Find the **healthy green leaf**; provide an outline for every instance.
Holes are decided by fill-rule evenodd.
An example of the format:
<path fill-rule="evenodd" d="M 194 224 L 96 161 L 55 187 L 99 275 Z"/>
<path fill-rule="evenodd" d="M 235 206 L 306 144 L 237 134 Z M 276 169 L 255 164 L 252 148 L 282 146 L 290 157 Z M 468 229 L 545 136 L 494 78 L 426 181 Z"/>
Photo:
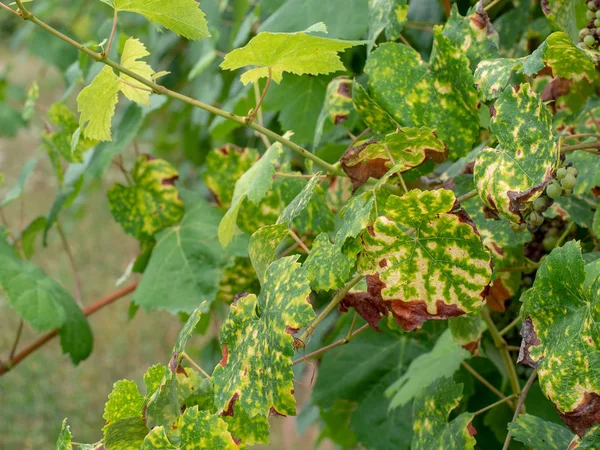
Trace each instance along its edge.
<path fill-rule="evenodd" d="M 191 39 L 199 39 L 210 37 L 207 22 L 205 18 L 205 14 L 200 10 L 197 2 L 193 0 L 158 0 L 149 2 L 145 0 L 111 0 L 114 8 L 119 11 L 127 11 L 136 13 L 143 16 L 152 23 L 157 23 L 172 31 L 178 35 Z"/>
<path fill-rule="evenodd" d="M 273 175 L 275 172 L 274 164 L 283 151 L 280 143 L 274 143 L 267 151 L 253 166 L 240 177 L 236 183 L 230 207 L 225 215 L 219 224 L 218 233 L 219 241 L 223 247 L 227 247 L 232 241 L 238 214 L 243 201 L 247 198 L 254 204 L 258 204 L 265 196 L 271 187 L 273 182 Z"/>
<path fill-rule="evenodd" d="M 413 407 L 413 426 L 414 432 L 411 450 L 429 450 L 435 448 L 442 448 L 446 450 L 474 450 L 476 442 L 472 431 L 471 422 L 474 416 L 470 413 L 463 413 L 448 423 L 449 415 L 459 404 L 462 397 L 463 385 L 455 383 L 452 379 L 442 378 L 421 393 L 415 400 Z"/>
<path fill-rule="evenodd" d="M 307 299 L 310 293 L 309 281 L 305 269 L 301 268 L 296 256 L 282 258 L 274 262 L 268 267 L 265 277 L 265 282 L 258 298 L 253 294 L 249 294 L 230 306 L 229 314 L 220 331 L 220 341 L 223 347 L 223 360 L 217 365 L 212 376 L 215 387 L 215 405 L 219 411 L 231 410 L 234 404 L 242 409 L 251 418 L 261 415 L 267 418 L 271 410 L 283 415 L 295 415 L 296 409 L 293 393 L 294 387 L 292 381 L 291 358 L 294 354 L 293 339 L 288 330 L 296 330 L 307 326 L 315 315 Z"/>
<path fill-rule="evenodd" d="M 551 179 L 554 164 L 558 155 L 552 127 L 552 118 L 550 113 L 528 83 L 519 88 L 505 90 L 495 105 L 495 115 L 492 119 L 490 129 L 500 143 L 496 149 L 484 148 L 477 157 L 474 169 L 474 177 L 479 195 L 487 207 L 499 213 L 512 222 L 519 223 L 524 221 L 519 207 L 522 203 L 535 200 L 543 191 L 547 182 Z"/>
<path fill-rule="evenodd" d="M 126 41 L 121 58 L 121 65 L 125 68 L 132 71 L 147 80 L 152 80 L 155 73 L 151 66 L 146 62 L 139 60 L 150 55 L 145 46 L 142 42 L 135 38 L 131 38 Z M 119 76 L 122 81 L 120 89 L 128 99 L 141 105 L 150 106 L 150 96 L 152 92 L 145 86 L 133 78 L 123 73 Z M 144 3 L 148 6 L 148 1 Z"/>
<path fill-rule="evenodd" d="M 386 396 L 391 397 L 389 409 L 393 409 L 404 406 L 420 394 L 422 390 L 433 384 L 438 379 L 447 377 L 451 378 L 458 369 L 463 361 L 470 358 L 470 354 L 457 342 L 453 338 L 450 330 L 446 330 L 438 339 L 432 350 L 419 356 L 412 361 L 405 373 L 390 386 L 385 392 Z"/>
<path fill-rule="evenodd" d="M 225 59 L 220 68 L 227 70 L 233 70 L 248 66 L 257 66 L 243 74 L 240 79 L 244 85 L 255 82 L 264 77 L 271 77 L 276 83 L 280 83 L 284 72 L 300 75 L 306 74 L 315 75 L 332 73 L 344 69 L 338 53 L 361 43 L 316 37 L 307 33 L 326 32 L 326 28 L 323 23 L 319 23 L 301 32 L 293 33 L 281 33 L 261 32 L 244 47 L 233 51 L 226 55 Z"/>
<path fill-rule="evenodd" d="M 591 281 L 585 286 L 586 273 L 579 243 L 572 240 L 562 247 L 554 249 L 538 270 L 533 288 L 522 295 L 524 323 L 522 333 L 523 337 L 519 361 L 538 368 L 540 386 L 546 397 L 554 403 L 561 417 L 571 429 L 580 434 L 596 423 L 600 408 L 594 400 L 600 393 L 600 376 L 595 368 L 600 362 L 600 329 L 597 324 L 600 319 L 600 280 L 598 271 L 590 274 Z"/>
<path fill-rule="evenodd" d="M 135 184 L 131 186 L 115 185 L 108 190 L 108 196 L 111 212 L 116 221 L 121 224 L 125 231 L 141 241 L 148 241 L 159 231 L 180 221 L 183 214 L 184 208 L 177 189 L 174 185 L 179 175 L 176 169 L 166 161 L 152 158 L 148 155 L 140 155 L 131 173 Z"/>
<path fill-rule="evenodd" d="M 446 143 L 450 152 L 450 157 L 455 158 L 466 155 L 479 135 L 478 99 L 467 57 L 443 34 L 441 28 L 434 30 L 434 47 L 429 65 L 423 62 L 419 53 L 413 49 L 402 44 L 390 43 L 382 44 L 368 58 L 365 71 L 369 76 L 369 85 L 373 99 L 401 125 L 408 127 L 425 127 L 435 128 L 440 139 Z"/>
<path fill-rule="evenodd" d="M 453 210 L 456 198 L 452 192 L 443 189 L 435 191 L 421 191 L 416 189 L 401 197 L 389 196 L 384 213 L 375 222 L 371 230 L 363 235 L 364 250 L 359 259 L 359 270 L 361 274 L 368 275 L 384 301 L 389 302 L 399 324 L 406 330 L 413 330 L 429 319 L 442 319 L 458 316 L 479 310 L 484 301 L 492 275 L 490 254 L 484 247 L 474 225 L 464 210 Z"/>
<path fill-rule="evenodd" d="M 522 414 L 515 421 L 508 424 L 508 429 L 514 439 L 538 450 L 563 450 L 571 447 L 569 445 L 574 436 L 568 429 L 561 425 L 555 423 L 549 422 L 535 416 L 527 414 Z"/>

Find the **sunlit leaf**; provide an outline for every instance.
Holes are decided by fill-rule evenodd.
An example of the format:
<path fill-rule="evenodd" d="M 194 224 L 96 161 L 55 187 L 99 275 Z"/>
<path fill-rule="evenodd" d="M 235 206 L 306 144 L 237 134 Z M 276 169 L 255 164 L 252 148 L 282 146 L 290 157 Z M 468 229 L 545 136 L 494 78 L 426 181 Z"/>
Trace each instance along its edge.
<path fill-rule="evenodd" d="M 132 71 L 138 75 L 142 76 L 146 80 L 151 81 L 155 72 L 148 63 L 140 60 L 140 59 L 150 55 L 143 43 L 137 39 L 131 38 L 126 41 L 121 58 L 121 65 L 127 69 Z M 119 77 L 122 81 L 120 89 L 128 99 L 142 105 L 150 106 L 150 97 L 151 93 L 149 89 L 138 81 L 123 73 Z"/>
<path fill-rule="evenodd" d="M 565 427 L 555 423 L 546 421 L 538 417 L 528 414 L 522 414 L 515 421 L 508 424 L 508 429 L 514 439 L 524 444 L 537 450 L 563 450 L 571 447 L 569 445 L 575 435 Z"/>

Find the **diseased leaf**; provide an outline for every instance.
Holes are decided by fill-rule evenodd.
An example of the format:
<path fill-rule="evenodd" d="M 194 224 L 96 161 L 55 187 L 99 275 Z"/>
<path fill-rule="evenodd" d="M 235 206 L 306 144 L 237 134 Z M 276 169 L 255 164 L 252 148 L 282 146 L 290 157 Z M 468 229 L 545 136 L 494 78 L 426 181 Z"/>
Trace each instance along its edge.
<path fill-rule="evenodd" d="M 300 193 L 288 204 L 281 213 L 277 222 L 278 223 L 287 223 L 289 224 L 306 208 L 313 197 L 314 190 L 321 176 L 321 171 L 312 176 L 308 183 L 304 187 Z"/>
<path fill-rule="evenodd" d="M 251 418 L 260 415 L 267 418 L 271 411 L 286 415 L 295 415 L 296 409 L 293 394 L 294 387 L 292 382 L 293 376 L 291 358 L 294 353 L 293 340 L 291 333 L 308 325 L 314 317 L 314 312 L 307 300 L 310 293 L 309 281 L 306 272 L 297 262 L 298 256 L 281 258 L 270 265 L 267 270 L 264 284 L 259 297 L 249 294 L 230 306 L 229 314 L 220 331 L 220 339 L 223 349 L 223 359 L 216 367 L 212 376 L 215 387 L 215 404 L 218 411 L 231 411 L 234 406 L 239 407 Z"/>
<path fill-rule="evenodd" d="M 471 69 L 474 70 L 481 60 L 494 58 L 499 54 L 499 37 L 492 24 L 487 12 L 478 6 L 471 9 L 466 17 L 461 16 L 455 3 L 452 6 L 451 13 L 443 29 L 443 35 L 450 39 L 452 43 L 466 53 L 469 60 Z"/>
<path fill-rule="evenodd" d="M 346 151 L 340 161 L 343 169 L 352 180 L 355 189 L 365 183 L 370 177 L 381 178 L 389 171 L 392 166 L 396 165 L 396 172 L 402 173 L 421 165 L 427 160 L 431 159 L 438 163 L 443 161 L 448 155 L 448 150 L 445 145 L 436 135 L 435 131 L 429 128 L 423 127 L 421 128 L 400 128 L 393 133 L 387 134 L 383 140 L 371 139 L 357 143 Z"/>
<path fill-rule="evenodd" d="M 177 170 L 165 160 L 154 159 L 148 155 L 140 155 L 131 173 L 135 184 L 131 186 L 115 185 L 108 190 L 108 196 L 111 212 L 116 221 L 121 224 L 125 231 L 141 241 L 148 241 L 159 231 L 180 221 L 184 211 L 183 205 L 177 189 L 174 185 L 179 176 Z"/>
<path fill-rule="evenodd" d="M 576 436 L 573 440 L 569 445 L 568 450 L 578 449 L 583 449 L 596 450 L 600 444 L 600 426 L 595 426 L 588 431 L 582 438 Z"/>
<path fill-rule="evenodd" d="M 112 391 L 108 397 L 108 401 L 105 406 L 103 417 L 107 423 L 115 422 L 120 419 L 131 417 L 141 417 L 144 398 L 140 393 L 138 388 L 135 382 L 127 380 L 120 380 L 115 383 Z"/>
<path fill-rule="evenodd" d="M 128 11 L 140 14 L 153 23 L 157 23 L 172 31 L 177 34 L 190 39 L 199 39 L 210 37 L 207 22 L 205 18 L 205 14 L 199 9 L 198 2 L 191 0 L 157 0 L 153 1 L 141 0 L 112 0 L 114 8 L 120 11 Z"/>
<path fill-rule="evenodd" d="M 484 100 L 490 100 L 496 98 L 504 89 L 508 85 L 513 72 L 518 72 L 530 77 L 536 74 L 546 67 L 551 69 L 553 77 L 561 78 L 574 82 L 578 82 L 584 80 L 591 84 L 596 78 L 595 65 L 598 59 L 592 52 L 577 47 L 568 35 L 562 32 L 554 32 L 530 55 L 522 58 L 504 58 L 481 61 L 475 72 L 475 81 Z"/>
<path fill-rule="evenodd" d="M 586 2 L 581 2 L 569 0 L 543 0 L 541 3 L 542 9 L 551 24 L 556 28 L 566 32 L 573 41 L 578 41 L 579 37 L 578 33 L 581 28 L 586 25 L 587 21 L 585 16 L 586 6 Z"/>
<path fill-rule="evenodd" d="M 229 431 L 235 439 L 241 441 L 246 445 L 265 444 L 269 444 L 270 430 L 269 419 L 261 415 L 257 415 L 251 418 L 247 415 L 243 409 L 238 406 L 234 406 L 231 415 L 226 415 L 222 416 L 223 420 L 227 423 Z"/>
<path fill-rule="evenodd" d="M 373 44 L 379 35 L 385 30 L 385 34 L 388 40 L 397 40 L 403 29 L 408 17 L 408 12 L 409 8 L 406 0 L 369 0 L 369 29 L 368 38 Z"/>
<path fill-rule="evenodd" d="M 361 248 L 359 243 L 350 242 L 344 247 L 333 244 L 326 233 L 321 233 L 316 238 L 312 246 L 311 251 L 303 265 L 308 272 L 312 288 L 318 291 L 327 291 L 339 288 L 348 280 L 356 263 L 356 256 Z"/>
<path fill-rule="evenodd" d="M 551 422 L 546 421 L 538 417 L 527 414 L 521 414 L 516 421 L 508 423 L 508 429 L 514 439 L 524 444 L 537 450 L 564 450 L 571 447 L 569 445 L 574 436 L 568 429 L 561 425 Z"/>
<path fill-rule="evenodd" d="M 487 294 L 492 274 L 490 254 L 484 248 L 474 225 L 463 209 L 454 210 L 455 196 L 448 190 L 422 191 L 415 189 L 402 197 L 390 196 L 383 213 L 363 237 L 364 250 L 359 257 L 359 271 L 371 280 L 371 295 L 376 294 L 389 305 L 400 325 L 406 330 L 413 330 L 429 319 L 444 319 L 458 316 L 479 310 Z"/>
<path fill-rule="evenodd" d="M 72 446 L 71 439 L 72 441 L 72 436 L 69 425 L 67 423 L 67 419 L 63 419 L 62 426 L 56 445 L 56 450 L 72 450 Z"/>
<path fill-rule="evenodd" d="M 140 417 L 130 417 L 118 420 L 104 427 L 104 445 L 106 449 L 119 450 L 139 450 L 145 437 L 149 430 L 144 423 L 144 420 Z"/>
<path fill-rule="evenodd" d="M 308 34 L 316 32 L 327 32 L 324 23 L 319 23 L 301 32 L 291 33 L 281 33 L 261 32 L 244 47 L 233 51 L 226 55 L 225 59 L 220 67 L 229 71 L 248 66 L 257 66 L 243 74 L 240 79 L 245 86 L 251 82 L 256 82 L 261 78 L 270 76 L 276 83 L 280 83 L 284 72 L 300 75 L 306 74 L 315 75 L 330 73 L 345 69 L 337 53 L 359 44 L 358 42 L 329 39 Z"/>
<path fill-rule="evenodd" d="M 343 76 L 333 79 L 328 85 L 323 108 L 330 122 L 336 125 L 340 125 L 349 120 L 354 110 L 352 100 L 352 80 Z"/>
<path fill-rule="evenodd" d="M 572 430 L 581 436 L 589 428 L 600 423 L 600 375 L 596 368 L 600 363 L 600 329 L 598 325 L 600 318 L 600 281 L 598 272 L 590 274 L 592 280 L 585 286 L 586 273 L 579 243 L 572 240 L 562 247 L 554 249 L 538 269 L 533 288 L 525 292 L 522 297 L 524 322 L 522 331 L 523 339 L 518 361 L 538 368 L 540 386 L 546 397 L 554 403 L 560 416 Z"/>
<path fill-rule="evenodd" d="M 65 289 L 36 266 L 31 263 L 19 259 L 10 245 L 0 235 L 0 286 L 6 297 L 10 306 L 27 322 L 37 331 L 49 331 L 58 327 L 63 352 L 69 354 L 73 363 L 77 364 L 87 358 L 91 352 L 93 344 L 93 338 L 89 324 L 83 313 L 73 298 Z"/>
<path fill-rule="evenodd" d="M 419 356 L 412 361 L 405 373 L 390 386 L 385 392 L 386 396 L 391 397 L 389 409 L 393 409 L 404 406 L 420 394 L 423 390 L 441 378 L 447 377 L 451 378 L 460 367 L 461 363 L 470 357 L 469 352 L 453 339 L 451 331 L 447 329 L 438 339 L 432 350 Z"/>
<path fill-rule="evenodd" d="M 247 198 L 254 204 L 258 204 L 265 196 L 271 187 L 273 182 L 273 176 L 275 172 L 274 164 L 283 151 L 280 143 L 274 143 L 267 151 L 253 166 L 240 177 L 236 183 L 230 207 L 221 221 L 218 230 L 218 235 L 219 241 L 223 247 L 227 247 L 232 241 L 238 214 L 243 201 Z"/>
<path fill-rule="evenodd" d="M 370 224 L 374 203 L 374 196 L 369 191 L 362 194 L 352 197 L 342 209 L 339 214 L 342 222 L 336 236 L 335 245 L 341 248 L 348 239 L 358 237 L 366 228 Z"/>
<path fill-rule="evenodd" d="M 449 322 L 449 327 L 453 339 L 460 344 L 462 348 L 470 352 L 474 355 L 477 355 L 482 334 L 484 330 L 483 322 L 478 314 L 470 314 L 450 319 Z"/>
<path fill-rule="evenodd" d="M 451 158 L 456 158 L 466 155 L 479 135 L 478 99 L 467 57 L 443 34 L 441 28 L 435 28 L 434 33 L 434 45 L 429 65 L 423 62 L 419 53 L 415 50 L 402 44 L 386 43 L 378 47 L 368 58 L 365 71 L 369 76 L 369 86 L 372 98 L 402 126 L 409 127 L 426 127 L 435 128 L 438 136 L 448 146 Z"/>
<path fill-rule="evenodd" d="M 243 256 L 247 239 L 240 239 L 226 251 L 222 249 L 217 238 L 217 228 L 224 214 L 206 203 L 197 193 L 183 190 L 182 195 L 185 207 L 185 213 L 180 223 L 156 234 L 157 242 L 143 276 L 134 294 L 133 301 L 147 310 L 164 309 L 174 314 L 178 312 L 190 312 L 195 309 L 200 301 L 205 300 L 207 309 L 215 299 L 227 266 L 232 263 L 234 255 Z"/>
<path fill-rule="evenodd" d="M 470 413 L 463 413 L 448 423 L 449 415 L 459 404 L 462 397 L 463 385 L 455 383 L 452 379 L 442 378 L 433 383 L 416 398 L 413 407 L 413 426 L 414 432 L 411 450 L 429 450 L 435 448 L 442 448 L 446 450 L 474 450 L 476 442 L 473 436 L 474 430 L 471 424 L 474 415 Z"/>
<path fill-rule="evenodd" d="M 217 296 L 217 300 L 229 304 L 235 300 L 236 296 L 244 292 L 258 291 L 261 287 L 255 270 L 252 265 L 250 258 L 246 257 L 236 257 L 233 262 L 225 270 L 219 286 Z"/>
<path fill-rule="evenodd" d="M 495 115 L 491 121 L 490 129 L 500 143 L 496 149 L 486 148 L 480 152 L 475 162 L 474 177 L 479 195 L 487 207 L 515 223 L 523 223 L 524 219 L 519 208 L 522 203 L 535 200 L 544 190 L 552 176 L 553 166 L 558 156 L 556 144 L 554 138 L 551 115 L 538 96 L 531 88 L 529 84 L 524 84 L 520 88 L 506 90 L 495 104 Z"/>
<path fill-rule="evenodd" d="M 383 135 L 394 131 L 398 126 L 395 120 L 377 103 L 371 98 L 363 86 L 356 81 L 353 81 L 352 98 L 354 108 L 368 127 L 376 133 Z"/>
<path fill-rule="evenodd" d="M 251 236 L 248 250 L 251 261 L 261 285 L 265 285 L 265 275 L 269 266 L 276 258 L 276 252 L 284 237 L 288 235 L 288 228 L 287 224 L 281 223 L 263 227 L 258 230 Z"/>

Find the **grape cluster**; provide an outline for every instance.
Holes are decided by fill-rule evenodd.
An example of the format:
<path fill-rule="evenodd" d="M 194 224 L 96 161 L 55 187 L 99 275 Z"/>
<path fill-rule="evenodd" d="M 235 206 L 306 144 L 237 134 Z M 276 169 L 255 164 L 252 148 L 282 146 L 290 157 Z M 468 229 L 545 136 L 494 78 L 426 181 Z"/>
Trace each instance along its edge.
<path fill-rule="evenodd" d="M 545 221 L 543 213 L 547 211 L 554 202 L 554 201 L 562 196 L 567 197 L 571 196 L 577 181 L 578 171 L 570 162 L 569 164 L 556 170 L 554 179 L 546 186 L 545 193 L 530 203 L 525 203 L 521 205 L 520 211 L 526 223 L 513 226 L 515 232 L 527 229 L 531 232 L 536 232 Z"/>
<path fill-rule="evenodd" d="M 589 0 L 587 3 L 587 8 L 586 15 L 589 21 L 585 28 L 581 29 L 579 33 L 580 41 L 581 41 L 578 45 L 583 48 L 598 48 L 600 41 L 600 0 Z"/>

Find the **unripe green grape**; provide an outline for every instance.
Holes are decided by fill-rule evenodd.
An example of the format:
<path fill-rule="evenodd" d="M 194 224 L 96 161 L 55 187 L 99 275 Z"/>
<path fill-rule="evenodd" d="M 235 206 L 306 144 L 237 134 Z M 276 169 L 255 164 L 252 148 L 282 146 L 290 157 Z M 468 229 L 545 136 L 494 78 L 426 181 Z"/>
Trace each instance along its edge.
<path fill-rule="evenodd" d="M 588 48 L 586 44 L 583 42 L 579 42 L 577 45 L 577 47 L 582 49 L 586 49 Z"/>
<path fill-rule="evenodd" d="M 542 244 L 545 250 L 549 252 L 555 247 L 558 242 L 558 238 L 559 239 L 558 235 L 546 235 L 543 240 Z"/>
<path fill-rule="evenodd" d="M 532 233 L 538 232 L 539 226 L 530 224 L 528 226 L 527 224 L 527 229 Z"/>
<path fill-rule="evenodd" d="M 597 12 L 598 8 L 595 1 L 592 0 L 587 2 L 587 7 L 589 11 Z"/>
<path fill-rule="evenodd" d="M 567 173 L 576 177 L 578 176 L 578 172 L 577 168 L 573 167 L 568 167 L 567 169 Z"/>
<path fill-rule="evenodd" d="M 571 174 L 567 174 L 564 179 L 561 180 L 561 184 L 564 189 L 567 190 L 572 190 L 575 186 L 577 181 L 576 180 L 575 176 Z"/>
<path fill-rule="evenodd" d="M 533 209 L 538 212 L 543 212 L 547 210 L 548 209 L 548 205 L 545 196 L 542 196 L 538 198 L 533 202 Z"/>
<path fill-rule="evenodd" d="M 523 277 L 522 282 L 524 286 L 532 286 L 533 284 L 533 278 L 529 276 L 525 276 L 527 277 Z"/>
<path fill-rule="evenodd" d="M 556 177 L 559 179 L 564 179 L 567 174 L 567 170 L 568 169 L 560 167 L 556 172 Z"/>
<path fill-rule="evenodd" d="M 593 36 L 589 35 L 585 37 L 583 41 L 587 46 L 591 48 L 595 46 L 596 42 L 595 38 Z"/>
<path fill-rule="evenodd" d="M 582 29 L 579 32 L 579 36 L 581 40 L 592 33 L 590 31 L 587 27 Z"/>
<path fill-rule="evenodd" d="M 596 18 L 594 22 L 594 26 L 598 28 L 599 26 L 600 28 L 600 19 Z"/>
<path fill-rule="evenodd" d="M 511 221 L 510 225 L 513 232 L 518 233 L 524 231 L 526 228 L 526 224 L 520 224 L 512 223 Z"/>
<path fill-rule="evenodd" d="M 544 218 L 542 214 L 536 211 L 532 211 L 529 215 L 527 219 L 528 224 L 534 226 L 538 227 L 543 224 L 544 220 Z"/>
<path fill-rule="evenodd" d="M 554 182 L 553 181 L 546 189 L 546 194 L 552 199 L 556 199 L 560 197 L 562 193 L 562 189 L 560 185 L 558 183 Z"/>
<path fill-rule="evenodd" d="M 595 18 L 595 12 L 590 11 L 592 10 L 587 10 L 589 11 L 586 11 L 586 16 L 588 20 L 591 20 Z"/>

